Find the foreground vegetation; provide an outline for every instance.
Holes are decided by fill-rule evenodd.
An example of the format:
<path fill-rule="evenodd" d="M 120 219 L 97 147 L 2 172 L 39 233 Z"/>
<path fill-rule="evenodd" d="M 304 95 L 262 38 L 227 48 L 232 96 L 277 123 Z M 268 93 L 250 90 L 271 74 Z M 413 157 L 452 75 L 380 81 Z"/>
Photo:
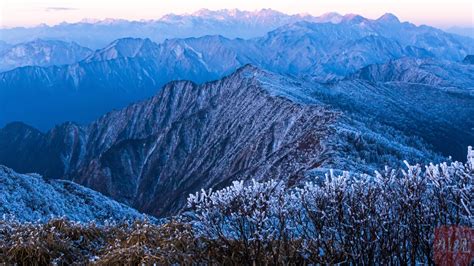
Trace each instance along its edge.
<path fill-rule="evenodd" d="M 43 224 L 20 223 L 6 219 L 0 221 L 0 263 L 39 264 L 141 264 L 189 264 L 193 263 L 216 264 L 300 264 L 309 263 L 400 264 L 404 265 L 416 262 L 433 263 L 433 245 L 435 228 L 442 225 L 461 225 L 473 228 L 474 219 L 474 152 L 469 150 L 468 161 L 464 164 L 457 162 L 423 167 L 408 165 L 406 169 L 387 169 L 372 176 L 352 176 L 347 173 L 336 175 L 331 172 L 323 179 L 290 189 L 281 182 L 273 181 L 244 183 L 239 182 L 219 191 L 203 191 L 190 196 L 188 202 L 189 212 L 159 224 L 142 221 L 106 225 L 81 224 L 62 219 L 55 219 Z"/>

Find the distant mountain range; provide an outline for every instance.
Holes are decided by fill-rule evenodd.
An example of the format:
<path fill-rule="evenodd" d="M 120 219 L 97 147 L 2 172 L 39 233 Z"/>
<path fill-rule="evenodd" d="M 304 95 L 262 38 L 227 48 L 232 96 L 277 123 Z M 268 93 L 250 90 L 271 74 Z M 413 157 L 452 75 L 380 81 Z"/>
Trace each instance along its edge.
<path fill-rule="evenodd" d="M 469 37 L 472 38 L 474 38 L 474 27 L 451 27 L 445 30 L 447 32 L 456 34 Z"/>
<path fill-rule="evenodd" d="M 108 111 L 151 96 L 163 85 L 172 80 L 186 79 L 199 83 L 220 78 L 248 63 L 278 73 L 318 82 L 326 82 L 341 79 L 365 66 L 405 57 L 420 58 L 432 58 L 455 61 L 462 61 L 467 54 L 474 53 L 474 40 L 446 33 L 440 30 L 424 26 L 418 27 L 408 23 L 400 23 L 395 16 L 388 14 L 376 20 L 371 20 L 358 16 L 337 16 L 333 14 L 330 21 L 337 19 L 338 24 L 328 23 L 298 22 L 280 27 L 262 37 L 249 40 L 227 38 L 220 36 L 167 40 L 159 44 L 147 39 L 125 38 L 117 40 L 103 48 L 92 52 L 74 45 L 42 45 L 62 53 L 60 47 L 68 47 L 56 61 L 49 56 L 45 59 L 44 53 L 35 53 L 21 58 L 17 64 L 24 64 L 25 58 L 36 58 L 32 64 L 55 64 L 48 67 L 33 66 L 14 69 L 0 74 L 0 114 L 0 126 L 12 121 L 22 121 L 44 130 L 64 121 L 87 123 Z M 65 60 L 74 60 L 73 54 L 79 62 L 61 66 Z M 15 48 L 9 48 L 4 54 L 12 54 Z M 35 46 L 34 42 L 19 46 Z"/>
<path fill-rule="evenodd" d="M 126 37 L 149 38 L 156 42 L 161 42 L 167 39 L 197 37 L 208 35 L 220 35 L 230 38 L 250 38 L 262 36 L 268 32 L 286 24 L 304 20 L 316 22 L 332 22 L 337 23 L 341 21 L 343 16 L 336 13 L 329 13 L 319 17 L 315 17 L 308 15 L 289 15 L 269 9 L 264 9 L 254 12 L 235 10 L 224 10 L 214 11 L 203 9 L 194 13 L 181 15 L 169 14 L 155 20 L 131 21 L 115 19 L 97 20 L 86 20 L 76 23 L 63 23 L 53 26 L 42 25 L 30 28 L 20 28 L 0 29 L 0 40 L 13 44 L 31 41 L 36 38 L 47 39 L 58 39 L 73 42 L 96 49 L 106 45 L 114 40 Z"/>
<path fill-rule="evenodd" d="M 320 16 L 313 16 L 306 14 L 289 15 L 269 9 L 263 9 L 258 11 L 222 10 L 214 11 L 203 9 L 193 13 L 180 15 L 170 14 L 154 20 L 130 21 L 119 19 L 91 20 L 85 20 L 75 23 L 63 23 L 53 26 L 41 25 L 29 28 L 20 27 L 0 29 L 0 40 L 10 44 L 29 42 L 39 38 L 49 40 L 61 40 L 69 42 L 75 42 L 83 46 L 95 49 L 101 48 L 117 39 L 128 37 L 139 38 L 149 38 L 155 42 L 162 42 L 168 39 L 198 37 L 209 35 L 220 35 L 229 39 L 238 38 L 249 39 L 262 36 L 268 32 L 285 25 L 303 21 L 318 23 L 327 23 L 338 24 L 353 20 L 363 22 L 362 17 L 354 14 L 341 15 L 337 13 L 327 13 Z M 471 37 L 470 28 L 451 28 L 446 31 Z M 385 14 L 377 20 L 388 23 L 399 22 L 393 14 Z"/>
<path fill-rule="evenodd" d="M 92 50 L 81 46 L 75 43 L 71 43 L 55 40 L 49 40 L 47 41 L 39 39 L 33 40 L 35 41 L 13 45 L 0 44 L 0 72 L 5 71 L 24 66 L 42 66 L 63 65 L 75 63 L 82 60 L 91 54 L 92 54 Z"/>

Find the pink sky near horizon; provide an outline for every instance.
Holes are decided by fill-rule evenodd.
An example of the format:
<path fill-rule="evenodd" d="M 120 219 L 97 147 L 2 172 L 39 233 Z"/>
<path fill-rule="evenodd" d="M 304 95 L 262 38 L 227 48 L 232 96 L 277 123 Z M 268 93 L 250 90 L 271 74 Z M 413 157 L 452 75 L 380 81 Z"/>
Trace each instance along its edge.
<path fill-rule="evenodd" d="M 238 1 L 222 0 L 218 1 L 214 0 L 191 1 L 179 0 L 136 0 L 132 1 L 104 0 L 0 0 L 0 27 L 33 26 L 44 23 L 50 25 L 54 25 L 63 22 L 76 22 L 86 19 L 104 19 L 109 18 L 135 20 L 148 19 L 157 19 L 166 14 L 171 13 L 179 14 L 190 13 L 203 8 L 214 10 L 223 9 L 258 10 L 264 8 L 269 8 L 289 14 L 306 13 L 317 16 L 329 12 L 337 12 L 342 14 L 353 13 L 359 14 L 368 18 L 376 18 L 388 12 L 393 13 L 403 21 L 409 21 L 416 24 L 425 24 L 443 28 L 453 26 L 474 27 L 474 0 L 446 0 L 442 1 L 410 0 L 294 0 L 275 0 L 271 1 L 243 0 Z"/>

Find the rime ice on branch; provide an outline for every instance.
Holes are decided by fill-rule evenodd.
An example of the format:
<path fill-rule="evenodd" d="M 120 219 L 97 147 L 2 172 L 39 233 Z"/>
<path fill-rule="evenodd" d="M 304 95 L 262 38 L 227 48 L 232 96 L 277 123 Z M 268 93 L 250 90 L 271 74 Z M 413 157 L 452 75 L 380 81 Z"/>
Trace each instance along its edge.
<path fill-rule="evenodd" d="M 298 187 L 288 188 L 280 182 L 273 180 L 262 182 L 253 181 L 247 185 L 240 181 L 235 181 L 232 186 L 216 191 L 209 190 L 190 195 L 187 205 L 195 210 L 192 220 L 197 235 L 205 239 L 213 239 L 207 243 L 207 249 L 218 250 L 224 254 L 234 254 L 231 260 L 237 258 L 236 252 L 242 256 L 239 261 L 245 263 L 270 263 L 270 261 L 289 262 L 296 262 L 300 259 L 312 263 L 330 264 L 346 262 L 353 264 L 362 264 L 366 262 L 374 262 L 378 264 L 409 264 L 413 261 L 427 263 L 432 262 L 434 229 L 442 225 L 450 225 L 473 226 L 474 178 L 473 163 L 474 151 L 469 146 L 467 163 L 454 162 L 450 163 L 432 164 L 426 166 L 406 164 L 405 169 L 396 169 L 388 167 L 372 176 L 365 175 L 353 176 L 346 172 L 338 176 L 331 172 L 321 184 L 309 182 Z"/>

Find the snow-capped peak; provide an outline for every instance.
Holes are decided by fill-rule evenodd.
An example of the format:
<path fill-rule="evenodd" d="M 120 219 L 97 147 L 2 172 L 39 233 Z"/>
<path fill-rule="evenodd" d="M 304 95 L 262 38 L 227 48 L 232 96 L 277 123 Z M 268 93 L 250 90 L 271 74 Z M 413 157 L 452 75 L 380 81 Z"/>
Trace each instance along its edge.
<path fill-rule="evenodd" d="M 367 19 L 362 16 L 357 14 L 354 14 L 350 13 L 352 14 L 347 14 L 342 17 L 342 21 L 347 22 L 356 23 L 360 23 L 366 21 Z"/>
<path fill-rule="evenodd" d="M 317 21 L 320 22 L 329 22 L 335 24 L 339 23 L 343 20 L 343 16 L 340 14 L 336 12 L 328 12 L 318 17 Z"/>
<path fill-rule="evenodd" d="M 148 38 L 143 39 L 141 38 L 134 38 L 128 37 L 126 38 L 122 38 L 114 41 L 104 48 L 96 51 L 92 55 L 88 57 L 85 61 L 99 61 L 115 59 L 119 57 L 134 57 L 139 54 L 144 55 L 151 55 L 157 45 Z"/>
<path fill-rule="evenodd" d="M 394 14 L 390 13 L 385 13 L 385 14 L 378 18 L 377 21 L 381 22 L 396 23 L 400 23 L 399 19 Z"/>

